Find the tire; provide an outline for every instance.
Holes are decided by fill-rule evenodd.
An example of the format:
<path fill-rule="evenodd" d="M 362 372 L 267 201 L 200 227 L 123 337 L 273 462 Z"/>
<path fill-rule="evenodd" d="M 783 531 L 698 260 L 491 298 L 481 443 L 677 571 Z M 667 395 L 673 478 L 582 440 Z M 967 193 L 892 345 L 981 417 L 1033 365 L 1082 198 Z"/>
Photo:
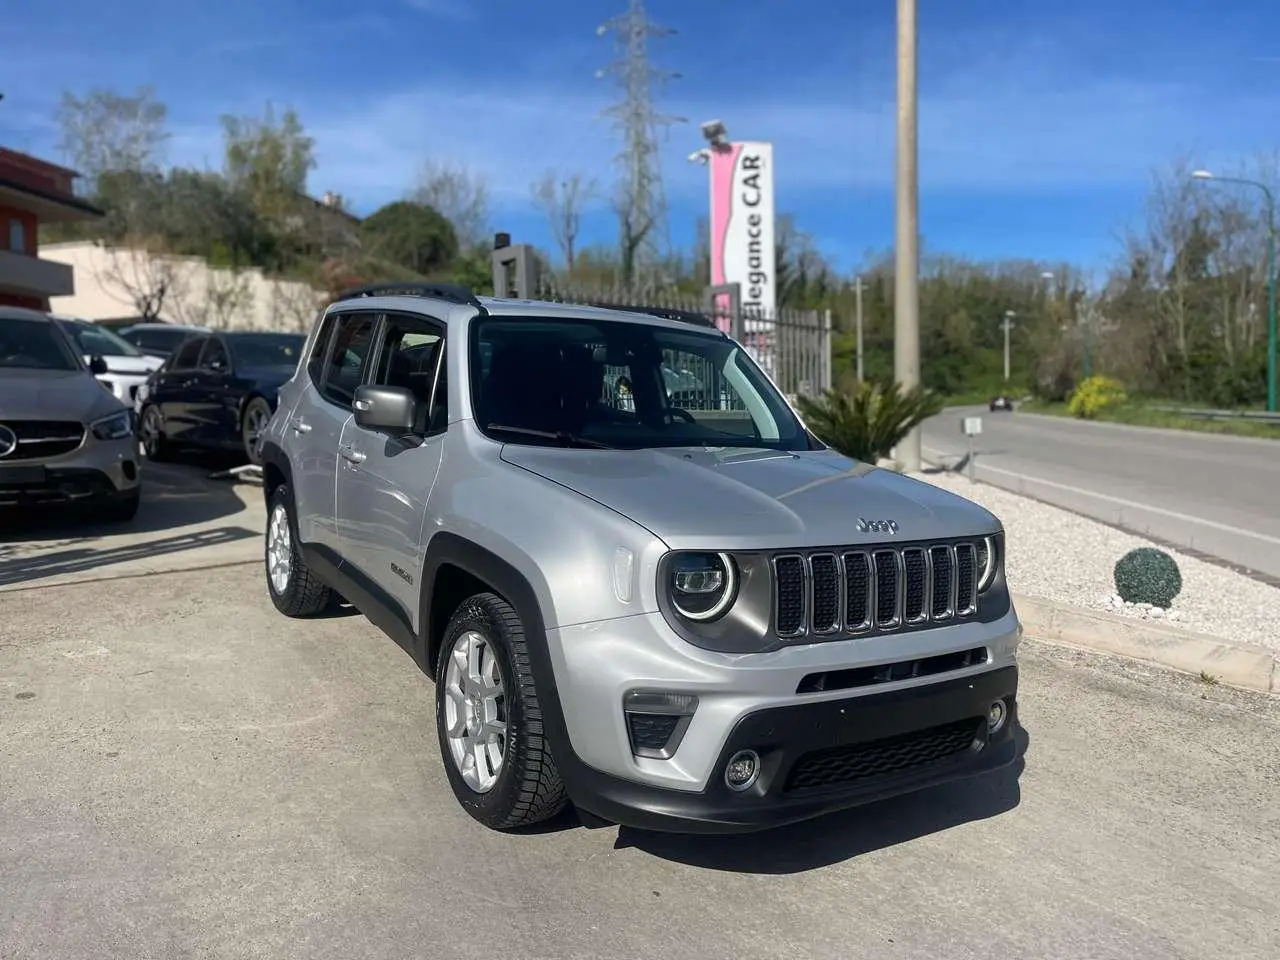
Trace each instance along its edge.
<path fill-rule="evenodd" d="M 139 421 L 138 433 L 143 452 L 147 459 L 156 462 L 163 462 L 171 458 L 171 450 L 165 439 L 159 410 L 153 405 L 148 405 L 143 408 Z"/>
<path fill-rule="evenodd" d="M 567 804 L 565 791 L 544 733 L 543 716 L 531 670 L 524 631 L 518 615 L 511 605 L 494 593 L 480 593 L 466 600 L 449 621 L 442 643 L 436 686 L 436 723 L 439 745 L 448 780 L 457 800 L 467 813 L 492 830 L 509 830 L 533 825 L 557 815 Z M 466 751 L 463 738 L 450 737 L 450 723 L 455 722 L 457 731 L 477 732 L 477 725 L 464 725 L 473 713 L 476 701 L 482 703 L 486 717 L 503 720 L 500 763 L 494 778 L 492 751 Z M 480 678 L 489 682 L 477 685 L 465 679 L 469 673 L 459 668 L 472 646 L 479 648 Z M 463 771 L 471 758 L 471 770 L 488 776 L 469 778 Z"/>
<path fill-rule="evenodd" d="M 311 616 L 323 611 L 330 605 L 331 591 L 306 564 L 300 550 L 291 491 L 287 484 L 281 484 L 273 492 L 269 501 L 267 522 L 264 537 L 264 569 L 269 593 L 277 610 L 287 616 L 296 618 Z"/>
<path fill-rule="evenodd" d="M 244 452 L 250 463 L 260 466 L 262 462 L 261 451 L 261 434 L 272 416 L 273 411 L 267 400 L 261 397 L 254 397 L 246 406 L 241 418 L 241 439 Z"/>
<path fill-rule="evenodd" d="M 112 499 L 103 509 L 100 514 L 105 521 L 113 523 L 122 523 L 130 521 L 136 516 L 140 505 L 141 495 L 141 486 L 135 486 L 133 490 L 121 497 Z"/>

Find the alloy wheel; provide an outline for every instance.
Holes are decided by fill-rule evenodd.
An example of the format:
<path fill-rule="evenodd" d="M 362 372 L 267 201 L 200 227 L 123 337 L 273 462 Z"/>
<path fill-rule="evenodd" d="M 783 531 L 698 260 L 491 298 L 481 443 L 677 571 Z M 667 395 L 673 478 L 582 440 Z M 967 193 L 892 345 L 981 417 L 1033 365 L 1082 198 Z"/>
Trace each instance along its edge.
<path fill-rule="evenodd" d="M 444 681 L 446 734 L 452 759 L 467 786 L 477 793 L 486 793 L 495 785 L 502 770 L 507 746 L 507 714 L 502 674 L 493 648 L 482 634 L 476 631 L 467 631 L 459 636 L 449 656 Z"/>

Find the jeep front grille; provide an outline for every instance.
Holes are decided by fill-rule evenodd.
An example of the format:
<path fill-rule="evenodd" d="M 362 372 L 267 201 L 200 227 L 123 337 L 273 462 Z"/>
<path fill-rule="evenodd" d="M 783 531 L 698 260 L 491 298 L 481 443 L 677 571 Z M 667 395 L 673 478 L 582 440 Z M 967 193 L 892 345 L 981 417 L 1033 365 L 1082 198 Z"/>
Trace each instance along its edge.
<path fill-rule="evenodd" d="M 84 438 L 84 425 L 75 421 L 18 420 L 0 421 L 13 432 L 17 441 L 16 449 L 4 459 L 10 461 L 48 458 L 71 452 L 80 446 Z"/>
<path fill-rule="evenodd" d="M 977 585 L 987 562 L 985 541 L 981 540 L 860 549 L 838 549 L 779 554 L 774 557 L 774 627 L 779 636 L 787 639 L 811 635 L 818 637 L 888 631 L 971 616 L 977 611 Z"/>

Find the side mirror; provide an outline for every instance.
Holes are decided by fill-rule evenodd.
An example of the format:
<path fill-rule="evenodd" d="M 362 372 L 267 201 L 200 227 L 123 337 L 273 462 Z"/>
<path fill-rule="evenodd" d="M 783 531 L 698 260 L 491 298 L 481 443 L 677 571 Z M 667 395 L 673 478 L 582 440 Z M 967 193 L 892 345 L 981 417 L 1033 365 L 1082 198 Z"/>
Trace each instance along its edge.
<path fill-rule="evenodd" d="M 406 388 L 366 384 L 358 387 L 355 392 L 353 404 L 354 417 L 357 424 L 367 429 L 401 436 L 411 433 L 415 425 L 418 401 L 412 392 Z"/>
<path fill-rule="evenodd" d="M 95 355 L 90 358 L 89 365 L 89 370 L 96 376 L 105 375 L 109 370 L 107 362 L 101 355 Z"/>

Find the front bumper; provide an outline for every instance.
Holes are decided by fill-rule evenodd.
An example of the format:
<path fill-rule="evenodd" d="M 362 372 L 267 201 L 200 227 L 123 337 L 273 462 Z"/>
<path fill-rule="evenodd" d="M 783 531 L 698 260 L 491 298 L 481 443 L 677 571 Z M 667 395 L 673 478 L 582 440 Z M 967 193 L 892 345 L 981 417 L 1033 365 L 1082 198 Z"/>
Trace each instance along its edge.
<path fill-rule="evenodd" d="M 1022 628 L 1012 607 L 997 621 L 954 623 L 928 630 L 801 644 L 761 654 L 723 654 L 695 648 L 675 636 L 658 613 L 547 631 L 548 667 L 554 679 L 556 713 L 563 718 L 562 773 L 574 804 L 613 822 L 652 826 L 655 817 L 667 830 L 751 829 L 784 823 L 1011 761 L 1007 732 L 971 755 L 967 753 L 993 700 L 1007 699 L 1011 715 L 1016 713 L 1016 654 Z M 921 752 L 922 765 L 892 761 L 875 775 L 830 779 L 821 791 L 797 785 L 808 777 L 801 769 L 821 765 L 820 751 L 856 745 L 881 753 L 902 750 Z M 725 764 L 740 749 L 754 749 L 761 758 L 762 776 L 751 790 L 734 794 L 724 783 Z M 629 718 L 623 707 L 634 693 L 697 699 L 677 722 L 641 706 Z M 892 738 L 915 734 L 922 740 L 903 746 Z M 842 761 L 856 766 L 867 758 L 854 756 Z"/>
<path fill-rule="evenodd" d="M 1010 666 L 971 676 L 877 694 L 789 705 L 749 712 L 732 728 L 713 766 L 720 775 L 737 752 L 752 749 L 760 758 L 758 779 L 746 791 L 734 792 L 719 774 L 697 793 L 664 789 L 613 776 L 575 764 L 565 783 L 576 806 L 612 823 L 665 832 L 703 834 L 748 832 L 771 828 L 1005 767 L 1017 760 L 1017 666 Z M 989 736 L 986 712 L 994 700 L 1003 700 L 1007 711 L 1004 726 Z"/>
<path fill-rule="evenodd" d="M 76 450 L 50 458 L 0 461 L 0 507 L 14 507 L 98 502 L 135 495 L 141 481 L 136 438 L 132 436 L 120 440 L 100 441 L 86 431 L 86 438 Z"/>

